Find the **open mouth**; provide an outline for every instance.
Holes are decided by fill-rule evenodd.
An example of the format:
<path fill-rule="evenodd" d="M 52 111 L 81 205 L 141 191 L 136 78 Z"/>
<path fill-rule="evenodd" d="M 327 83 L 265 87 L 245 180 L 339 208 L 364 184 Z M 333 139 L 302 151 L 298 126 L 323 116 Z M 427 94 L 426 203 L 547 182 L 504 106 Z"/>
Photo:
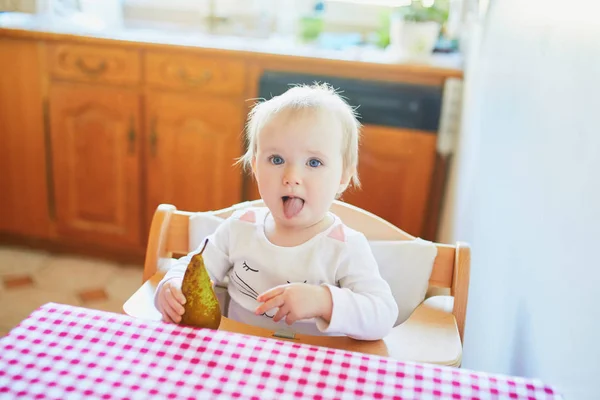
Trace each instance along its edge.
<path fill-rule="evenodd" d="M 294 217 L 299 214 L 302 210 L 305 201 L 301 198 L 292 196 L 282 196 L 284 214 L 288 219 Z"/>

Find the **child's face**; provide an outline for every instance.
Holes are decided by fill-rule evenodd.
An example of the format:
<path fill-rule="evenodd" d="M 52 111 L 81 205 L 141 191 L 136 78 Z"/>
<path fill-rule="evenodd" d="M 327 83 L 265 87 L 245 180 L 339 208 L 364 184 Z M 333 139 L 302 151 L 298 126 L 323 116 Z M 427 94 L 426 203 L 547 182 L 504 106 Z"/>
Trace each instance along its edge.
<path fill-rule="evenodd" d="M 307 227 L 319 222 L 324 218 L 337 193 L 341 192 L 348 184 L 351 175 L 343 169 L 342 146 L 343 133 L 340 123 L 325 112 L 318 112 L 311 110 L 295 111 L 296 115 L 292 115 L 293 111 L 286 110 L 278 114 L 265 125 L 258 135 L 256 156 L 252 163 L 261 196 L 271 212 L 276 223 L 295 228 Z"/>

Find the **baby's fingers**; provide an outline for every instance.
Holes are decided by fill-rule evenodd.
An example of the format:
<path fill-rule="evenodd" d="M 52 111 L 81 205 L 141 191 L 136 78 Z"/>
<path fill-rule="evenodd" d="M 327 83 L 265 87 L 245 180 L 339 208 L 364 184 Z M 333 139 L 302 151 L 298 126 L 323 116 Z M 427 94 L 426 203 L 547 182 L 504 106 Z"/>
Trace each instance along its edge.
<path fill-rule="evenodd" d="M 178 315 L 182 315 L 185 311 L 184 308 L 174 295 L 173 291 L 169 288 L 168 287 L 165 291 L 165 297 L 167 302 L 171 309 L 177 313 Z"/>
<path fill-rule="evenodd" d="M 181 321 L 181 317 L 178 313 L 178 312 L 173 309 L 168 303 L 164 307 L 163 312 L 163 316 L 165 316 L 168 323 L 169 322 L 178 323 Z"/>
<path fill-rule="evenodd" d="M 256 308 L 255 312 L 258 316 L 259 315 L 269 310 L 276 308 L 280 308 L 284 305 L 284 301 L 283 296 L 278 296 L 276 297 L 271 299 L 262 304 L 258 307 Z"/>
<path fill-rule="evenodd" d="M 261 294 L 257 297 L 257 301 L 261 302 L 265 302 L 273 298 L 282 294 L 285 290 L 286 285 L 281 285 L 283 286 L 278 286 L 271 289 Z"/>
<path fill-rule="evenodd" d="M 162 316 L 162 320 L 169 323 L 175 323 L 170 316 L 170 311 L 170 307 L 166 302 L 166 301 L 161 294 L 161 299 L 158 308 Z"/>
<path fill-rule="evenodd" d="M 162 319 L 164 322 L 171 323 L 175 323 L 171 318 L 167 312 L 166 309 L 163 308 L 162 312 L 161 310 Z"/>
<path fill-rule="evenodd" d="M 171 323 L 177 324 L 179 323 L 181 319 L 172 309 L 168 308 L 166 308 L 164 313 L 163 316 L 164 321 Z"/>
<path fill-rule="evenodd" d="M 184 304 L 186 303 L 186 299 L 182 292 L 180 288 L 181 286 L 181 282 L 175 282 L 174 283 L 175 279 L 172 279 L 165 283 L 167 289 L 169 289 L 175 298 L 180 304 Z M 179 283 L 179 285 L 176 284 Z"/>
<path fill-rule="evenodd" d="M 173 304 L 175 304 L 179 307 L 183 307 L 173 298 L 172 294 L 168 288 L 164 288 L 166 289 L 162 291 L 162 313 L 168 323 L 169 322 L 178 323 L 181 319 L 179 312 L 174 308 Z"/>
<path fill-rule="evenodd" d="M 278 322 L 289 314 L 289 308 L 286 306 L 282 306 L 284 307 L 279 308 L 273 319 L 274 322 Z"/>

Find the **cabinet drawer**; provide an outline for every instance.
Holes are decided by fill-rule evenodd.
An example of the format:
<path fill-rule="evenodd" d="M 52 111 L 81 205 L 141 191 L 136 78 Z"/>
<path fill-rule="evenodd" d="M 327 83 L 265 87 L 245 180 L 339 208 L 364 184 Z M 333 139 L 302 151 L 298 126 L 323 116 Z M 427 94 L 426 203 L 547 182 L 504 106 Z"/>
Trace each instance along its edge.
<path fill-rule="evenodd" d="M 146 57 L 145 68 L 146 78 L 149 84 L 155 86 L 178 89 L 194 89 L 214 93 L 233 95 L 243 94 L 245 87 L 246 68 L 243 62 L 226 58 L 167 53 L 149 52 Z"/>
<path fill-rule="evenodd" d="M 56 78 L 89 82 L 99 82 L 119 84 L 134 84 L 140 82 L 140 54 L 135 50 L 108 47 L 66 44 L 56 44 L 49 46 L 49 65 L 52 76 Z"/>

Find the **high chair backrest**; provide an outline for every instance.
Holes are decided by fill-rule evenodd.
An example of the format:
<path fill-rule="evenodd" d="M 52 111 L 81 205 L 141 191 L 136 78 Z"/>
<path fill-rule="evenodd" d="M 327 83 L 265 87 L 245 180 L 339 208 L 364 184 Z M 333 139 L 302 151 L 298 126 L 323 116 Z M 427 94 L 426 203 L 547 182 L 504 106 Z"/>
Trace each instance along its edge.
<path fill-rule="evenodd" d="M 157 272 L 159 265 L 170 260 L 175 255 L 183 255 L 194 249 L 189 249 L 189 218 L 195 213 L 177 210 L 175 206 L 162 203 L 157 209 L 152 220 L 146 253 L 143 277 L 144 282 Z M 467 244 L 459 242 L 455 245 L 436 244 L 437 252 L 429 282 L 430 286 L 450 289 L 450 295 L 454 297 L 453 312 L 462 342 L 463 337 L 466 309 L 468 297 L 468 289 L 470 270 L 470 249 Z M 376 215 L 346 203 L 335 200 L 330 210 L 341 218 L 343 222 L 351 228 L 361 232 L 370 240 L 391 241 L 403 241 L 417 239 Z M 256 200 L 237 204 L 227 208 L 211 212 L 212 215 L 225 219 L 231 215 L 234 211 L 248 207 L 264 206 L 263 200 Z"/>

